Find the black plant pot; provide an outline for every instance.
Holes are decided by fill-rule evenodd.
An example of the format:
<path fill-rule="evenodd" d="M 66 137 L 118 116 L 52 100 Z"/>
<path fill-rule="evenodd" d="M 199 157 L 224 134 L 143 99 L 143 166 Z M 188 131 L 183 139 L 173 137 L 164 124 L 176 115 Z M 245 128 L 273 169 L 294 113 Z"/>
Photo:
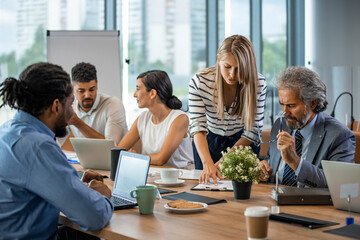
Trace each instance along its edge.
<path fill-rule="evenodd" d="M 249 199 L 250 197 L 252 183 L 251 181 L 249 182 L 241 183 L 233 180 L 232 182 L 234 193 L 234 198 L 237 199 Z"/>

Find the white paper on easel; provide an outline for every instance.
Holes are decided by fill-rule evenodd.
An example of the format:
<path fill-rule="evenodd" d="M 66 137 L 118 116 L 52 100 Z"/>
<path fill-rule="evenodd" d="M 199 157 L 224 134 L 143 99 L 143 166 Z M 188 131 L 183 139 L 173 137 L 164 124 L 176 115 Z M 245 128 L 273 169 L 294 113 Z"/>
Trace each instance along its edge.
<path fill-rule="evenodd" d="M 340 187 L 340 197 L 341 199 L 346 198 L 350 195 L 351 198 L 355 198 L 358 197 L 359 191 L 359 184 L 341 184 Z"/>

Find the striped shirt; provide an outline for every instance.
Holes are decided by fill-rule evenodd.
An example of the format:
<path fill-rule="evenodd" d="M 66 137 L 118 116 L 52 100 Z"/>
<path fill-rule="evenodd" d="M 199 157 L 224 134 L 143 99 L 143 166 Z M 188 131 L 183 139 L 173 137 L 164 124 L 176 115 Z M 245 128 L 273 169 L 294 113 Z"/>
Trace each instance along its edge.
<path fill-rule="evenodd" d="M 255 120 L 255 124 L 251 130 L 247 131 L 243 122 L 241 124 L 241 118 L 236 115 L 231 116 L 231 113 L 234 102 L 228 110 L 224 112 L 224 119 L 221 119 L 217 113 L 217 109 L 213 104 L 213 94 L 215 82 L 215 68 L 210 68 L 210 71 L 205 73 L 204 72 L 198 73 L 192 78 L 189 84 L 189 102 L 190 132 L 191 138 L 198 132 L 204 132 L 208 133 L 209 130 L 217 135 L 226 136 L 230 136 L 244 129 L 243 135 L 241 136 L 256 144 L 259 140 L 257 126 L 262 130 L 264 115 L 264 109 L 266 93 L 266 82 L 264 77 L 260 74 L 258 74 L 257 103 L 257 114 Z"/>

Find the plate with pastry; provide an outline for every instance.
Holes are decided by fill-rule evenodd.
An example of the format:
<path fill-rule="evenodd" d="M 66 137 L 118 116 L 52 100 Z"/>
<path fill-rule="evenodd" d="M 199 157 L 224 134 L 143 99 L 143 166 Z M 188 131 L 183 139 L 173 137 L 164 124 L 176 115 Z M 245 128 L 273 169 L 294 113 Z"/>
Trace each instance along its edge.
<path fill-rule="evenodd" d="M 204 211 L 208 206 L 206 203 L 198 202 L 192 202 L 180 199 L 180 200 L 171 201 L 164 205 L 164 208 L 172 212 L 177 213 L 192 213 Z"/>

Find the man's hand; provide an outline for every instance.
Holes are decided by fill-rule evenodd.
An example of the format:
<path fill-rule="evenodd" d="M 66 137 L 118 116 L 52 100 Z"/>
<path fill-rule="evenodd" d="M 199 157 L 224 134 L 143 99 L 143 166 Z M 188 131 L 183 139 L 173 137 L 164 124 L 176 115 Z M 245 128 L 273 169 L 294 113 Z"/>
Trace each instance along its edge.
<path fill-rule="evenodd" d="M 73 115 L 72 116 L 68 122 L 68 125 L 76 125 L 77 121 L 78 123 L 79 118 L 75 112 L 76 111 L 73 111 Z"/>
<path fill-rule="evenodd" d="M 103 182 L 103 179 L 102 175 L 90 169 L 89 169 L 85 171 L 82 177 L 82 181 L 86 183 L 90 183 L 92 180 L 96 180 L 102 182 Z"/>
<path fill-rule="evenodd" d="M 94 179 L 89 182 L 88 187 L 93 189 L 93 190 L 97 191 L 101 194 L 105 196 L 109 199 L 111 198 L 111 191 L 107 186 L 107 185 L 100 181 Z"/>
<path fill-rule="evenodd" d="M 260 169 L 262 170 L 265 177 L 262 179 L 260 180 L 265 181 L 271 176 L 273 170 L 270 166 L 268 162 L 269 161 L 263 160 L 260 163 Z"/>
<path fill-rule="evenodd" d="M 201 174 L 199 179 L 199 183 L 210 183 L 210 178 L 213 178 L 215 186 L 218 183 L 217 178 L 219 178 L 222 180 L 224 179 L 219 172 L 216 166 L 211 162 L 212 163 L 204 164 L 203 165 L 203 170 Z"/>
<path fill-rule="evenodd" d="M 282 159 L 295 171 L 296 171 L 301 159 L 297 154 L 296 152 L 295 145 L 295 138 L 293 137 L 288 133 L 284 131 L 283 131 L 279 133 L 278 132 L 277 139 L 278 137 L 277 147 L 281 154 Z"/>

